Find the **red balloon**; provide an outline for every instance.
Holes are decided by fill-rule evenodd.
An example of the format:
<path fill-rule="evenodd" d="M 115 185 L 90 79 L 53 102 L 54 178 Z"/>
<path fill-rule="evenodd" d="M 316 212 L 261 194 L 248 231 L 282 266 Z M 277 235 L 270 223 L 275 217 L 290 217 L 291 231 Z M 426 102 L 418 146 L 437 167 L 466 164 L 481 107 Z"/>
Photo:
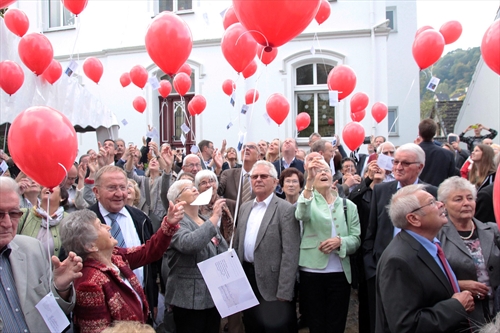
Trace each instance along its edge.
<path fill-rule="evenodd" d="M 230 26 L 235 23 L 238 23 L 239 21 L 235 14 L 233 6 L 230 6 L 226 11 L 223 18 L 223 26 L 225 31 L 229 26 Z"/>
<path fill-rule="evenodd" d="M 500 19 L 497 19 L 487 30 L 484 35 L 482 40 L 481 47 L 481 54 L 487 66 L 495 72 L 500 75 Z M 497 222 L 499 221 L 497 218 Z"/>
<path fill-rule="evenodd" d="M 495 179 L 493 189 L 493 205 L 496 222 L 500 229 L 500 177 L 495 177 Z M 497 173 L 500 173 L 500 164 L 497 169 Z"/>
<path fill-rule="evenodd" d="M 266 51 L 266 47 L 262 46 L 263 45 L 258 44 L 257 55 L 261 62 L 266 65 L 270 64 L 276 57 L 278 53 L 278 48 L 273 48 L 269 51 Z"/>
<path fill-rule="evenodd" d="M 363 92 L 359 92 L 355 94 L 351 97 L 350 103 L 351 113 L 356 113 L 365 110 L 368 105 L 369 101 L 369 98 L 367 94 Z"/>
<path fill-rule="evenodd" d="M 29 177 L 39 184 L 45 187 L 52 188 L 56 187 L 63 181 L 74 162 L 77 155 L 78 147 L 77 135 L 73 126 L 68 118 L 57 110 L 44 106 L 34 106 L 20 113 L 13 121 L 9 131 L 8 140 L 9 150 L 13 159 L 18 167 Z M 43 159 L 43 168 L 39 163 Z M 30 139 L 27 140 L 28 133 Z"/>
<path fill-rule="evenodd" d="M 127 87 L 131 82 L 130 74 L 127 71 L 120 76 L 120 82 L 122 86 L 123 87 Z"/>
<path fill-rule="evenodd" d="M 429 67 L 439 60 L 442 54 L 444 49 L 445 43 L 443 36 L 438 32 L 434 30 L 429 29 L 422 32 L 417 36 L 416 36 L 413 44 L 412 49 L 413 56 L 418 65 L 421 70 L 425 69 Z"/>
<path fill-rule="evenodd" d="M 331 11 L 330 2 L 329 4 L 328 0 L 321 0 L 319 9 L 315 17 L 315 19 L 319 25 L 320 25 L 329 18 Z"/>
<path fill-rule="evenodd" d="M 283 95 L 278 93 L 275 93 L 270 96 L 266 102 L 266 110 L 270 118 L 275 121 L 280 126 L 286 118 L 289 112 L 290 106 L 289 102 L 287 100 Z"/>
<path fill-rule="evenodd" d="M 198 115 L 202 113 L 205 110 L 206 106 L 206 99 L 201 95 L 197 95 L 192 98 L 188 105 L 188 111 L 189 109 L 191 115 Z"/>
<path fill-rule="evenodd" d="M 83 70 L 86 76 L 97 84 L 100 80 L 102 76 L 103 72 L 103 66 L 100 60 L 94 57 L 88 57 L 83 64 Z"/>
<path fill-rule="evenodd" d="M 147 105 L 146 100 L 141 96 L 137 96 L 133 101 L 133 105 L 134 109 L 140 113 L 143 113 L 145 110 Z"/>
<path fill-rule="evenodd" d="M 364 110 L 354 113 L 352 111 L 350 115 L 352 120 L 356 122 L 359 122 L 363 120 L 366 114 L 366 111 Z"/>
<path fill-rule="evenodd" d="M 339 101 L 351 94 L 354 89 L 356 85 L 356 75 L 350 67 L 346 65 L 340 65 L 333 68 L 330 72 L 327 79 L 328 85 L 329 90 L 334 90 L 338 91 L 338 97 Z"/>
<path fill-rule="evenodd" d="M 17 1 L 15 0 L 0 0 L 0 9 L 2 9 L 7 7 Z"/>
<path fill-rule="evenodd" d="M 425 25 L 427 26 L 424 26 L 420 28 L 416 31 L 415 37 L 417 37 L 421 32 L 432 29 L 433 30 L 435 29 L 431 26 Z"/>
<path fill-rule="evenodd" d="M 185 73 L 180 73 L 176 74 L 173 80 L 173 85 L 175 89 L 179 95 L 184 96 L 189 90 L 191 86 L 191 80 L 189 76 Z"/>
<path fill-rule="evenodd" d="M 18 53 L 23 63 L 33 72 L 37 75 L 41 75 L 50 64 L 53 58 L 53 49 L 51 44 L 47 37 L 39 33 L 31 33 L 22 37 L 18 46 Z"/>
<path fill-rule="evenodd" d="M 171 76 L 178 72 L 182 65 L 187 61 L 192 49 L 192 36 L 188 25 L 182 19 L 172 12 L 164 11 L 155 17 L 151 23 L 146 34 L 145 41 L 146 50 L 153 61 L 163 72 Z"/>
<path fill-rule="evenodd" d="M 160 88 L 158 90 L 160 94 L 163 98 L 166 98 L 170 93 L 172 89 L 172 87 L 171 83 L 167 80 L 161 80 L 159 84 L 160 84 Z"/>
<path fill-rule="evenodd" d="M 449 21 L 442 25 L 439 31 L 442 35 L 444 38 L 445 44 L 450 44 L 456 41 L 461 36 L 462 30 L 462 25 L 457 21 Z"/>
<path fill-rule="evenodd" d="M 241 73 L 252 61 L 255 57 L 257 50 L 257 45 L 251 34 L 239 23 L 235 23 L 226 29 L 221 42 L 222 53 L 228 62 L 236 72 Z"/>
<path fill-rule="evenodd" d="M 43 73 L 42 76 L 46 81 L 53 85 L 61 76 L 62 74 L 62 67 L 60 63 L 57 60 L 53 59 L 51 63 Z"/>
<path fill-rule="evenodd" d="M 349 122 L 344 128 L 342 132 L 342 138 L 347 147 L 352 151 L 354 151 L 361 146 L 364 140 L 365 136 L 365 131 L 363 127 L 360 123 L 356 122 Z"/>
<path fill-rule="evenodd" d="M 19 37 L 23 37 L 28 30 L 29 26 L 29 20 L 27 16 L 23 11 L 16 8 L 12 8 L 7 11 L 4 16 L 5 24 L 10 31 Z"/>
<path fill-rule="evenodd" d="M 297 129 L 299 132 L 307 128 L 310 124 L 310 115 L 306 112 L 302 112 L 298 114 L 296 118 L 296 125 Z"/>
<path fill-rule="evenodd" d="M 188 74 L 186 75 L 190 76 L 192 72 L 192 70 L 189 64 L 186 63 L 182 65 L 180 69 L 179 69 L 177 73 L 178 73 L 182 72 Z"/>
<path fill-rule="evenodd" d="M 148 73 L 146 69 L 142 66 L 140 65 L 135 65 L 130 71 L 130 78 L 132 82 L 133 83 L 140 88 L 143 89 L 146 84 L 148 80 Z"/>
<path fill-rule="evenodd" d="M 84 10 L 87 5 L 88 1 L 89 0 L 62 0 L 64 7 L 69 11 L 77 16 Z"/>
<path fill-rule="evenodd" d="M 328 119 L 328 124 L 329 126 L 333 126 L 334 124 L 334 120 L 331 118 Z"/>
<path fill-rule="evenodd" d="M 245 104 L 249 105 L 255 103 L 253 102 L 257 102 L 259 98 L 259 92 L 255 89 L 251 89 L 247 91 L 245 95 Z M 255 96 L 255 101 L 254 98 L 254 94 Z"/>
<path fill-rule="evenodd" d="M 223 90 L 226 95 L 231 96 L 236 88 L 234 81 L 228 79 L 224 81 L 222 87 Z"/>
<path fill-rule="evenodd" d="M 14 62 L 9 60 L 4 61 L 0 62 L 0 86 L 7 94 L 11 95 L 18 91 L 22 85 L 24 81 L 24 73 L 22 69 L 18 64 Z"/>
<path fill-rule="evenodd" d="M 314 18 L 320 5 L 320 0 L 271 1 L 253 0 L 233 0 L 233 6 L 240 23 L 244 26 L 246 30 L 251 31 L 252 36 L 259 44 L 272 47 L 278 47 L 288 42 L 301 33 L 310 23 Z"/>
<path fill-rule="evenodd" d="M 386 117 L 388 113 L 388 109 L 387 105 L 381 102 L 376 102 L 372 107 L 372 115 L 376 122 L 379 123 Z"/>
<path fill-rule="evenodd" d="M 243 71 L 242 73 L 244 78 L 248 78 L 255 74 L 255 73 L 257 70 L 257 63 L 254 59 Z"/>

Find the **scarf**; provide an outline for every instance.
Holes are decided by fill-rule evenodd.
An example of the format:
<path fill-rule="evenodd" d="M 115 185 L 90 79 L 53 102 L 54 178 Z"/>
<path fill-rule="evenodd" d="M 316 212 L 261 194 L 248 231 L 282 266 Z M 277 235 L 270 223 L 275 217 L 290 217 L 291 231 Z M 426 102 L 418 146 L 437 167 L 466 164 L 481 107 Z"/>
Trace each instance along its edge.
<path fill-rule="evenodd" d="M 57 210 L 52 217 L 49 217 L 47 212 L 43 208 L 39 207 L 34 207 L 35 212 L 36 216 L 41 217 L 41 227 L 38 234 L 36 238 L 41 242 L 44 248 L 48 247 L 51 254 L 54 254 L 54 239 L 51 234 L 49 238 L 50 231 L 46 226 L 53 227 L 58 225 L 61 221 L 63 217 L 64 213 L 64 209 L 61 205 Z"/>

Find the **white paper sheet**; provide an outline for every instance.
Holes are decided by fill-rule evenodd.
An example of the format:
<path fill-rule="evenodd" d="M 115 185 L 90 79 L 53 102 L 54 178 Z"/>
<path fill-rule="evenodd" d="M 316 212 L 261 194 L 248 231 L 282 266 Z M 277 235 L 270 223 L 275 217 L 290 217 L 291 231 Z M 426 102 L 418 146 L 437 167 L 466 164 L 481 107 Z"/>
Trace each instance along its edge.
<path fill-rule="evenodd" d="M 259 304 L 252 289 L 234 249 L 231 249 L 223 253 L 197 264 L 218 310 L 222 318 L 255 306 Z"/>
<path fill-rule="evenodd" d="M 380 168 L 391 171 L 393 167 L 393 160 L 394 158 L 383 154 L 379 154 L 378 156 L 377 163 Z"/>
<path fill-rule="evenodd" d="M 46 324 L 52 333 L 60 333 L 70 324 L 66 316 L 62 310 L 57 303 L 52 293 L 50 292 L 35 306 L 44 320 Z"/>
<path fill-rule="evenodd" d="M 211 186 L 209 189 L 202 193 L 198 195 L 198 197 L 189 205 L 196 206 L 207 205 L 212 197 L 213 192 L 213 188 Z"/>

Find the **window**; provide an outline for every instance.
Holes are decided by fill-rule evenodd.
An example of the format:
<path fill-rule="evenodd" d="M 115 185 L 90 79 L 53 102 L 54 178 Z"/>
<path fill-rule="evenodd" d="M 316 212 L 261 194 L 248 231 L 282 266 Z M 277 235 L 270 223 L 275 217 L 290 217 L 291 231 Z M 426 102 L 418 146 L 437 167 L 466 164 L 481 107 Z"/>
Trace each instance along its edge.
<path fill-rule="evenodd" d="M 398 124 L 399 126 L 398 112 L 398 108 L 396 107 L 389 107 L 388 110 L 388 130 L 389 136 L 397 136 L 399 135 Z"/>
<path fill-rule="evenodd" d="M 396 32 L 397 30 L 397 12 L 396 7 L 392 6 L 393 7 L 387 7 L 386 10 L 386 19 L 390 20 L 387 26 L 387 27 L 391 29 L 391 32 Z"/>
<path fill-rule="evenodd" d="M 160 13 L 164 11 L 180 12 L 185 11 L 192 11 L 193 7 L 192 6 L 192 0 L 158 0 L 158 12 Z"/>
<path fill-rule="evenodd" d="M 60 0 L 50 0 L 48 3 L 48 10 L 49 16 L 48 21 L 49 23 L 48 28 L 55 28 L 73 26 L 75 22 L 75 16 L 65 8 Z"/>
<path fill-rule="evenodd" d="M 310 64 L 306 64 L 296 68 L 295 73 L 295 80 L 294 93 L 295 105 L 297 113 L 306 112 L 310 115 L 311 121 L 310 126 L 297 134 L 298 138 L 306 138 L 314 132 L 318 132 L 323 137 L 332 137 L 335 133 L 335 108 L 329 106 L 329 96 L 327 84 L 327 78 L 329 73 L 333 66 L 325 63 L 314 63 Z"/>

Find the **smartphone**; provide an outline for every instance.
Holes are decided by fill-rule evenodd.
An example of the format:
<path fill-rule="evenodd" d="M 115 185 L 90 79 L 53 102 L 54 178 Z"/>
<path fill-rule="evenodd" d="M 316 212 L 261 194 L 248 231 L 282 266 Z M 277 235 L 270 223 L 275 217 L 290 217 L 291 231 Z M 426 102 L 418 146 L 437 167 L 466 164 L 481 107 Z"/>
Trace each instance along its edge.
<path fill-rule="evenodd" d="M 457 136 L 449 136 L 448 139 L 448 143 L 451 144 L 454 142 L 457 142 L 458 138 Z"/>
<path fill-rule="evenodd" d="M 471 128 L 473 129 L 477 129 L 478 127 L 477 123 L 476 125 L 472 125 Z"/>

